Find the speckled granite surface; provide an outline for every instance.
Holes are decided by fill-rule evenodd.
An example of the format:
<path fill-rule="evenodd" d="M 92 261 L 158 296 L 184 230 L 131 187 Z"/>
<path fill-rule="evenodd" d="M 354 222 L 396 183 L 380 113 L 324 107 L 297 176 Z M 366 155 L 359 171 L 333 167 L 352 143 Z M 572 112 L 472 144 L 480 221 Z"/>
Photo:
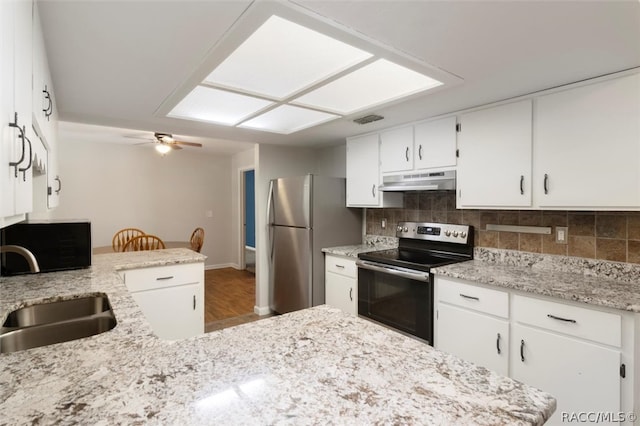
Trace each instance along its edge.
<path fill-rule="evenodd" d="M 363 253 L 394 248 L 398 247 L 398 238 L 379 236 L 365 235 L 363 244 L 334 247 L 324 248 L 321 250 L 325 253 L 357 258 L 358 254 Z"/>
<path fill-rule="evenodd" d="M 519 290 L 535 294 L 582 302 L 593 305 L 640 313 L 640 267 L 632 264 L 563 256 L 546 255 L 505 250 L 475 248 L 473 261 L 459 263 L 433 269 L 433 274 L 452 277 L 509 289 Z"/>
<path fill-rule="evenodd" d="M 555 400 L 547 394 L 435 350 L 422 343 L 362 319 L 322 306 L 239 326 L 180 341 L 161 341 L 155 337 L 139 309 L 118 277 L 115 268 L 133 268 L 171 263 L 174 256 L 177 263 L 202 261 L 182 251 L 148 252 L 146 258 L 116 254 L 95 256 L 92 269 L 0 279 L 0 302 L 3 313 L 25 300 L 67 296 L 84 292 L 104 292 L 108 294 L 118 321 L 117 328 L 94 337 L 0 356 L 0 424 L 316 424 L 320 423 L 449 424 L 542 424 L 555 409 Z"/>

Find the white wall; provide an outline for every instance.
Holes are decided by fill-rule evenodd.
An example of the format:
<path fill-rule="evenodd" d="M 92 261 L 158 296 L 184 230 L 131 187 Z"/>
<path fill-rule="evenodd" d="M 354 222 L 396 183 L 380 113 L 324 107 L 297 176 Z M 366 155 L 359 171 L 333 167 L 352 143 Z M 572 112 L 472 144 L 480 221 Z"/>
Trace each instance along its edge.
<path fill-rule="evenodd" d="M 136 227 L 169 241 L 187 241 L 195 227 L 205 228 L 205 238 L 202 253 L 208 256 L 206 263 L 207 268 L 233 265 L 234 257 L 229 248 L 236 238 L 229 225 L 232 221 L 232 188 L 231 157 L 213 155 L 186 148 L 161 157 L 151 146 L 130 146 L 114 144 L 86 143 L 61 140 L 59 144 L 59 170 L 63 185 L 60 197 L 60 206 L 51 213 L 52 219 L 85 218 L 92 222 L 93 247 L 110 245 L 114 233 L 121 228 Z M 211 210 L 212 216 L 207 218 L 206 212 Z"/>
<path fill-rule="evenodd" d="M 234 255 L 234 264 L 236 268 L 241 268 L 241 258 L 244 248 L 242 242 L 245 238 L 242 234 L 243 230 L 243 214 L 242 210 L 244 207 L 242 196 L 243 192 L 241 174 L 247 170 L 255 169 L 257 150 L 258 147 L 232 155 L 231 163 L 231 183 L 232 213 L 231 211 L 232 220 L 231 225 L 233 237 L 233 243 L 230 249 Z"/>
<path fill-rule="evenodd" d="M 318 149 L 316 155 L 316 169 L 315 173 L 322 176 L 346 178 L 346 143 L 340 145 L 326 148 Z"/>
<path fill-rule="evenodd" d="M 255 312 L 261 315 L 269 313 L 269 290 L 268 229 L 266 219 L 266 208 L 268 195 L 269 181 L 274 178 L 315 173 L 317 150 L 308 148 L 301 148 L 266 145 L 258 145 L 257 150 L 257 159 L 255 190 L 256 195 L 256 303 Z"/>

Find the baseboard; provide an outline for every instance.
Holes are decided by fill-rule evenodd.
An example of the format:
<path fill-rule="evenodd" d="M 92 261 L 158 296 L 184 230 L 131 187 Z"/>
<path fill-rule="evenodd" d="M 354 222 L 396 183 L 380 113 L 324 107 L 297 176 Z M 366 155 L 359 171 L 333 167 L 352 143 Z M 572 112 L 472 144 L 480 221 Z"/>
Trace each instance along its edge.
<path fill-rule="evenodd" d="M 240 270 L 240 268 L 239 264 L 235 263 L 227 263 L 225 264 L 205 265 L 205 270 L 209 270 L 227 268 L 231 267 L 232 268 Z"/>
<path fill-rule="evenodd" d="M 264 307 L 254 306 L 254 313 L 260 316 L 262 316 L 267 315 L 272 313 L 271 309 L 268 307 Z"/>

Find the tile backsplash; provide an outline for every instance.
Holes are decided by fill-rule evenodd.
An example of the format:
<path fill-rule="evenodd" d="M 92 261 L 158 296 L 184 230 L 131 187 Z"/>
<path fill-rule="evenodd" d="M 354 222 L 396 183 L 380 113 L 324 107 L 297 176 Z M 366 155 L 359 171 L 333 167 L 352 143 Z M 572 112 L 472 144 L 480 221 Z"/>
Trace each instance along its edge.
<path fill-rule="evenodd" d="M 395 236 L 395 227 L 398 222 L 408 221 L 434 222 L 473 225 L 475 230 L 475 246 L 590 258 L 622 262 L 640 263 L 640 212 L 598 211 L 568 211 L 546 210 L 541 211 L 517 210 L 482 210 L 456 209 L 456 191 L 426 191 L 404 193 L 404 208 L 366 209 L 366 232 L 371 235 Z M 486 224 L 537 226 L 552 227 L 552 235 L 546 235 L 496 231 L 486 231 Z M 555 243 L 555 227 L 568 227 L 567 244 Z M 386 227 L 382 228 L 383 219 L 386 219 Z"/>

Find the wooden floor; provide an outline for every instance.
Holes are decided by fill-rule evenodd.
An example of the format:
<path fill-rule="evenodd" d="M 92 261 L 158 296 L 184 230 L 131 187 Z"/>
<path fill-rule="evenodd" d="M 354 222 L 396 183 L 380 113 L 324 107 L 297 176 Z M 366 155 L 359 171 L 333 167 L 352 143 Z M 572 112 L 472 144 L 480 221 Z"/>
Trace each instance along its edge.
<path fill-rule="evenodd" d="M 264 318 L 253 313 L 255 304 L 255 275 L 251 272 L 229 268 L 205 270 L 205 331 L 208 332 Z"/>

